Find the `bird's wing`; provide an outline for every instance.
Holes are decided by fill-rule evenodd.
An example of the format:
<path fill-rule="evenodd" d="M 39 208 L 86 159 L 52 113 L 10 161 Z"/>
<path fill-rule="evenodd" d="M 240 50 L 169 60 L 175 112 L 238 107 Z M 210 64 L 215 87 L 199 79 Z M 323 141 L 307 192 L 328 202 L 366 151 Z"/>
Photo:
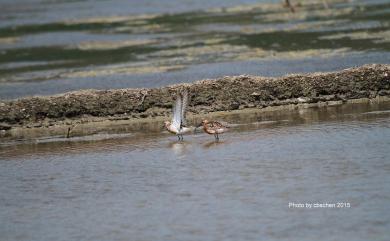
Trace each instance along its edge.
<path fill-rule="evenodd" d="M 177 95 L 173 108 L 173 114 L 172 123 L 177 129 L 178 130 L 180 129 L 182 120 L 182 98 L 180 94 L 178 95 Z"/>
<path fill-rule="evenodd" d="M 226 122 L 222 122 L 214 121 L 210 123 L 211 128 L 214 129 L 222 129 L 229 128 L 227 123 Z"/>
<path fill-rule="evenodd" d="M 188 103 L 188 93 L 189 92 L 185 91 L 181 93 L 182 97 L 181 114 L 181 123 L 180 127 L 186 126 L 186 117 L 185 119 L 186 110 Z"/>
<path fill-rule="evenodd" d="M 231 125 L 228 123 L 224 121 L 215 121 L 217 127 L 220 128 L 230 128 Z"/>

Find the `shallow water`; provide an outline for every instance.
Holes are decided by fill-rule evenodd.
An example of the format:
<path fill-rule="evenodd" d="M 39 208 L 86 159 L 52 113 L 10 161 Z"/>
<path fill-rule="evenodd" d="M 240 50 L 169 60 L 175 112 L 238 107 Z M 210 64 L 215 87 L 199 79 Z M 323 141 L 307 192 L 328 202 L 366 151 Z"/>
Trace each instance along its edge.
<path fill-rule="evenodd" d="M 329 1 L 331 8 L 327 9 L 320 3 L 298 7 L 296 13 L 290 13 L 289 9 L 283 8 L 280 0 L 264 0 L 224 1 L 218 0 L 184 1 L 174 0 L 156 1 L 98 0 L 76 1 L 21 0 L 17 1 L 6 0 L 0 2 L 0 7 L 3 11 L 0 20 L 0 99 L 9 99 L 37 95 L 47 95 L 81 89 L 97 89 L 154 87 L 228 75 L 250 74 L 268 76 L 274 76 L 300 72 L 332 71 L 369 63 L 389 63 L 390 21 L 390 3 L 386 0 Z"/>
<path fill-rule="evenodd" d="M 0 233 L 3 240 L 269 240 L 273 239 L 298 240 L 312 240 L 324 236 L 328 240 L 387 240 L 389 235 L 390 215 L 388 208 L 390 197 L 390 103 L 355 104 L 264 113 L 227 116 L 223 119 L 235 125 L 216 143 L 211 136 L 200 133 L 186 136 L 184 142 L 177 142 L 175 137 L 159 130 L 145 128 L 146 134 L 136 132 L 112 134 L 98 133 L 92 136 L 75 137 L 68 140 L 56 137 L 31 142 L 11 143 L 7 140 L 0 144 Z M 351 208 L 289 208 L 289 202 L 300 203 L 329 203 L 350 202 Z"/>

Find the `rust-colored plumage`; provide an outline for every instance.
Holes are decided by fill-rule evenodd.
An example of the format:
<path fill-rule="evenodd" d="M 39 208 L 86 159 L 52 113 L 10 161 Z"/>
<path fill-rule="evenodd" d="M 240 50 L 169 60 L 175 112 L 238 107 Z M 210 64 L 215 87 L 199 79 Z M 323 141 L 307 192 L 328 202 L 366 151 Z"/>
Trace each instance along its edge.
<path fill-rule="evenodd" d="M 206 133 L 214 135 L 215 139 L 218 140 L 219 140 L 219 134 L 221 134 L 227 131 L 229 127 L 226 125 L 216 121 L 213 121 L 203 120 L 201 124 L 203 127 L 203 129 Z"/>

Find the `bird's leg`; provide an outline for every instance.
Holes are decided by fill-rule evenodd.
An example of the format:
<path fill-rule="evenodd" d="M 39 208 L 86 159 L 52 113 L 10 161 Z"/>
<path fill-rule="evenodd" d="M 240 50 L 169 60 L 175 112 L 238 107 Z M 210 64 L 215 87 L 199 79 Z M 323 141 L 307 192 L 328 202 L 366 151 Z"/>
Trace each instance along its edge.
<path fill-rule="evenodd" d="M 184 140 L 184 138 L 182 134 L 181 135 L 181 140 Z"/>
<path fill-rule="evenodd" d="M 217 132 L 216 136 L 217 138 L 215 139 L 219 140 L 219 137 Z"/>
<path fill-rule="evenodd" d="M 177 135 L 178 139 L 179 142 L 181 140 L 180 135 Z"/>
<path fill-rule="evenodd" d="M 66 133 L 66 138 L 70 138 L 71 127 L 68 127 L 67 134 Z"/>
<path fill-rule="evenodd" d="M 290 11 L 294 13 L 295 12 L 295 8 L 293 6 L 290 2 L 289 0 L 285 0 L 284 2 L 284 6 L 288 7 L 289 9 L 290 7 Z"/>
<path fill-rule="evenodd" d="M 77 125 L 78 124 L 72 124 L 72 126 L 68 127 L 67 134 L 66 133 L 66 138 L 70 138 L 70 136 L 73 130 Z"/>

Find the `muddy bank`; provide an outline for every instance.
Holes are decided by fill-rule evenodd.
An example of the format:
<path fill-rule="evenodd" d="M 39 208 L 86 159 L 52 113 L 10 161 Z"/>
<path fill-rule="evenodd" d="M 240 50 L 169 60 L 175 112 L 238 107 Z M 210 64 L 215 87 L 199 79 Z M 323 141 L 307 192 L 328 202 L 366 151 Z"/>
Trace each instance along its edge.
<path fill-rule="evenodd" d="M 324 102 L 330 104 L 351 99 L 366 98 L 374 98 L 378 96 L 390 96 L 390 65 L 366 65 L 356 68 L 347 69 L 339 72 L 292 75 L 278 78 L 269 78 L 246 75 L 199 81 L 192 84 L 183 84 L 151 89 L 123 89 L 102 91 L 94 90 L 86 90 L 73 92 L 52 96 L 26 98 L 12 101 L 0 102 L 0 129 L 6 130 L 15 127 L 45 127 L 60 124 L 69 124 L 73 122 L 84 122 L 108 120 L 134 120 L 155 117 L 170 116 L 173 98 L 178 91 L 184 88 L 188 89 L 190 94 L 189 115 L 203 115 L 211 112 L 222 111 L 229 111 L 250 108 L 264 108 L 270 106 L 277 106 L 295 104 Z"/>

